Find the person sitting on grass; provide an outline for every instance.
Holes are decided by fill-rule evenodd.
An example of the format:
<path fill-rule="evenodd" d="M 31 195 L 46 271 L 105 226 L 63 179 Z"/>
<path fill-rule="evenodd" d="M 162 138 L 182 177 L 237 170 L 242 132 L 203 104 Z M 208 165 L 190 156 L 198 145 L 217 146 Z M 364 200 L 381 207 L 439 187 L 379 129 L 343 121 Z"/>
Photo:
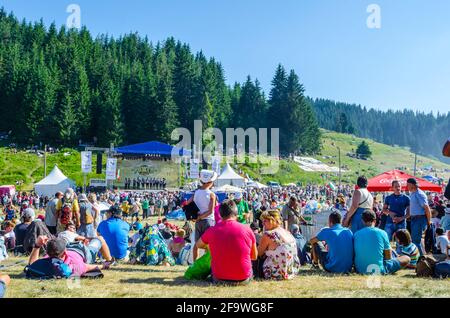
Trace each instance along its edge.
<path fill-rule="evenodd" d="M 390 243 L 387 235 L 385 231 L 375 227 L 376 219 L 376 215 L 374 211 L 370 210 L 365 210 L 362 215 L 361 219 L 365 226 L 365 227 L 354 233 L 354 242 L 355 264 L 356 271 L 361 274 L 392 274 L 405 267 L 410 263 L 410 257 L 403 255 L 396 258 L 392 258 L 392 253 Z"/>
<path fill-rule="evenodd" d="M 211 254 L 211 267 L 213 280 L 215 283 L 236 284 L 245 284 L 249 283 L 253 276 L 252 261 L 257 259 L 257 250 L 255 237 L 251 229 L 247 226 L 238 222 L 238 212 L 236 204 L 233 200 L 225 200 L 220 207 L 220 214 L 223 221 L 213 227 L 208 228 L 206 231 L 196 243 L 197 247 L 203 249 L 209 247 Z"/>
<path fill-rule="evenodd" d="M 5 244 L 7 251 L 12 251 L 15 249 L 15 245 L 16 239 L 14 231 L 15 225 L 15 223 L 11 221 L 7 221 L 3 223 L 4 232 Z"/>
<path fill-rule="evenodd" d="M 112 256 L 115 260 L 119 260 L 128 261 L 128 257 L 129 253 L 128 248 L 128 236 L 130 229 L 130 225 L 126 222 L 121 219 L 122 210 L 118 205 L 114 205 L 110 207 L 107 213 L 107 220 L 101 222 L 98 227 L 98 235 L 103 237 L 107 244 L 110 250 Z"/>
<path fill-rule="evenodd" d="M 282 222 L 280 214 L 278 210 L 270 210 L 262 213 L 261 217 L 264 227 L 264 233 L 259 246 L 258 247 L 258 257 L 265 257 L 263 268 L 264 278 L 269 279 L 284 280 L 293 278 L 297 275 L 300 263 L 297 253 L 297 248 L 295 239 L 290 232 L 286 231 L 282 226 Z"/>
<path fill-rule="evenodd" d="M 81 236 L 77 234 L 76 227 L 74 222 L 68 222 L 70 223 L 66 226 L 66 230 L 58 234 L 58 238 L 63 238 L 66 242 L 67 245 L 74 243 L 79 242 L 83 243 L 87 248 L 95 252 L 90 254 L 92 254 L 95 260 L 96 256 L 96 252 L 100 252 L 103 258 L 106 262 L 113 263 L 113 260 L 111 256 L 109 248 L 104 238 L 100 236 L 95 238 L 88 238 Z M 100 246 L 100 248 L 97 247 Z"/>
<path fill-rule="evenodd" d="M 43 267 L 40 263 L 44 260 L 47 261 L 47 259 L 58 259 L 64 262 L 68 267 L 68 271 L 64 272 L 72 277 L 80 277 L 89 272 L 98 271 L 100 270 L 98 266 L 93 264 L 89 264 L 88 262 L 93 260 L 86 253 L 83 257 L 81 252 L 70 249 L 70 250 L 66 248 L 66 242 L 63 238 L 50 239 L 46 236 L 39 236 L 29 258 L 28 267 L 28 271 L 32 271 L 43 277 L 52 277 L 54 274 L 52 266 Z M 44 246 L 45 247 L 47 255 L 40 259 L 39 258 L 40 249 Z M 93 248 L 88 250 L 93 254 L 98 253 L 99 245 L 96 252 Z M 105 262 L 102 269 L 108 269 L 110 264 Z M 52 270 L 47 273 L 42 271 L 45 268 Z"/>
<path fill-rule="evenodd" d="M 179 254 L 186 244 L 185 239 L 184 241 L 185 232 L 183 229 L 179 229 L 176 233 L 175 237 L 174 238 L 169 244 L 169 249 L 175 259 L 177 259 L 179 255 Z"/>
<path fill-rule="evenodd" d="M 7 287 L 10 283 L 10 278 L 8 275 L 0 273 L 0 298 L 4 298 L 6 291 Z"/>
<path fill-rule="evenodd" d="M 329 228 L 324 228 L 314 237 L 310 241 L 312 248 L 312 263 L 318 265 L 320 260 L 320 263 L 326 271 L 336 273 L 347 273 L 351 272 L 353 265 L 353 259 L 354 255 L 353 250 L 353 233 L 348 228 L 344 228 L 341 224 L 342 218 L 340 212 L 333 212 L 329 215 L 328 222 Z"/>
<path fill-rule="evenodd" d="M 396 253 L 399 255 L 405 255 L 410 258 L 410 262 L 406 268 L 415 269 L 420 255 L 420 253 L 416 245 L 412 243 L 412 239 L 410 233 L 405 229 L 399 229 L 393 234 L 397 244 L 397 248 Z"/>
<path fill-rule="evenodd" d="M 16 249 L 17 253 L 24 254 L 25 252 L 23 246 L 28 227 L 34 221 L 35 215 L 34 210 L 30 208 L 26 208 L 22 213 L 22 223 L 21 223 L 16 226 L 15 225 L 14 231 L 16 239 Z"/>
<path fill-rule="evenodd" d="M 450 256 L 449 253 L 449 249 L 450 245 L 448 236 L 446 232 L 445 232 L 443 228 L 440 228 L 436 229 L 436 247 L 439 253 L 433 255 L 436 260 L 439 261 L 445 261 Z"/>

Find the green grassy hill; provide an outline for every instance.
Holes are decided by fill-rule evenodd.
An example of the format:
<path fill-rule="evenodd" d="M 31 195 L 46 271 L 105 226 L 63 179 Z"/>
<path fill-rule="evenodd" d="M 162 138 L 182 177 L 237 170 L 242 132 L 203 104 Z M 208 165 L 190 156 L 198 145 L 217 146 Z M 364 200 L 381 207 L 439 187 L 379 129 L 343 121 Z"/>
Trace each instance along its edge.
<path fill-rule="evenodd" d="M 414 155 L 407 148 L 393 147 L 375 142 L 369 139 L 364 139 L 345 134 L 323 131 L 322 146 L 322 153 L 313 157 L 331 166 L 337 166 L 338 146 L 341 150 L 341 159 L 342 165 L 347 166 L 349 171 L 342 174 L 342 183 L 353 183 L 358 175 L 363 174 L 370 177 L 391 169 L 399 167 L 406 167 L 408 172 L 412 174 L 414 165 Z M 23 190 L 29 190 L 33 188 L 33 184 L 44 177 L 44 159 L 35 154 L 23 152 L 13 153 L 7 148 L 0 148 L 0 185 L 13 184 L 18 180 L 24 180 Z M 338 178 L 337 174 L 327 172 L 327 180 L 321 178 L 322 172 L 305 172 L 293 160 L 281 160 L 278 173 L 271 175 L 261 174 L 261 165 L 248 163 L 237 166 L 251 177 L 263 183 L 270 181 L 276 181 L 282 184 L 302 182 L 306 182 L 322 184 L 329 180 L 336 182 Z M 57 154 L 47 154 L 47 174 L 51 171 L 56 163 L 65 175 L 74 180 L 79 185 L 83 185 L 83 177 L 80 165 L 80 153 L 73 149 L 63 149 Z M 450 177 L 450 166 L 437 160 L 418 155 L 417 167 L 431 166 L 439 171 L 438 176 L 446 179 Z M 369 145 L 373 154 L 371 159 L 366 161 L 349 157 L 345 154 L 353 152 L 362 140 L 366 141 Z M 104 178 L 105 174 L 99 175 L 92 173 L 86 178 Z M 106 158 L 103 158 L 103 167 L 106 167 Z M 418 176 L 422 176 L 419 170 Z M 449 172 L 444 172 L 445 168 Z"/>

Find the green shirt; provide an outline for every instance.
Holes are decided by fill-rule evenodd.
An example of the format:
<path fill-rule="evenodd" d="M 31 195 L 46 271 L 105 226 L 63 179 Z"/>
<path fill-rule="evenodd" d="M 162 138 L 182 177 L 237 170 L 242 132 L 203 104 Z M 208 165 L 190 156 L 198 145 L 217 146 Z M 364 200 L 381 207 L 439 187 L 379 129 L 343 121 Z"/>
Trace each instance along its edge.
<path fill-rule="evenodd" d="M 142 203 L 142 208 L 144 209 L 148 209 L 149 207 L 149 201 L 148 200 L 144 200 Z"/>
<path fill-rule="evenodd" d="M 238 203 L 236 202 L 237 207 L 238 211 L 238 220 L 240 223 L 247 224 L 246 219 L 244 215 L 245 214 L 249 213 L 249 207 L 246 201 L 242 200 Z"/>

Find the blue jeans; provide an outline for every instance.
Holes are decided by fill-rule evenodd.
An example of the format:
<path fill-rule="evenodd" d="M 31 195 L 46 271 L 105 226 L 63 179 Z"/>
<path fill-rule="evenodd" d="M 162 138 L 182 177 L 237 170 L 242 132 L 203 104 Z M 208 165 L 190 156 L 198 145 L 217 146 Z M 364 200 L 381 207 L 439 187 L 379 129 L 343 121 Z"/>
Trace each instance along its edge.
<path fill-rule="evenodd" d="M 362 213 L 367 209 L 362 208 L 358 208 L 351 218 L 351 225 L 350 229 L 353 233 L 354 234 L 359 230 L 365 227 L 365 226 L 362 220 Z"/>
<path fill-rule="evenodd" d="M 418 247 L 420 254 L 420 255 L 424 255 L 424 251 L 422 250 L 421 243 L 422 237 L 424 232 L 427 228 L 427 220 L 426 216 L 422 215 L 424 216 L 412 216 L 411 219 L 411 234 L 412 242 Z"/>
<path fill-rule="evenodd" d="M 398 230 L 401 229 L 406 229 L 406 221 L 403 221 L 399 223 L 395 224 L 391 221 L 388 221 L 386 224 L 384 229 L 388 236 L 389 241 L 393 240 L 392 239 L 393 234 Z"/>
<path fill-rule="evenodd" d="M 6 284 L 4 282 L 0 280 L 0 298 L 4 298 L 4 296 L 6 292 Z"/>
<path fill-rule="evenodd" d="M 77 232 L 80 236 L 83 236 L 87 238 L 93 238 L 97 237 L 96 232 L 94 226 L 94 224 L 81 224 L 81 225 Z"/>
<path fill-rule="evenodd" d="M 86 260 L 87 264 L 94 264 L 97 256 L 102 246 L 102 242 L 99 239 L 95 238 L 91 240 L 87 246 L 86 250 L 87 250 Z"/>
<path fill-rule="evenodd" d="M 384 260 L 385 273 L 388 274 L 392 274 L 396 272 L 401 269 L 401 265 L 399 261 L 396 259 L 395 258 L 388 260 Z"/>

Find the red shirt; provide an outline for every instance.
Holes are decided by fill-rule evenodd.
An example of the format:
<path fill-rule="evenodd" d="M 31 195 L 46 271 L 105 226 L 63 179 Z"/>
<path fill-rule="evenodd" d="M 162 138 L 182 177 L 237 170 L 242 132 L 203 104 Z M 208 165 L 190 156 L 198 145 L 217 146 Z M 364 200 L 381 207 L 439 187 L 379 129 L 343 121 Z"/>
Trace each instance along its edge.
<path fill-rule="evenodd" d="M 225 220 L 210 228 L 205 232 L 201 238 L 203 242 L 209 245 L 211 253 L 211 267 L 213 276 L 217 279 L 222 280 L 227 280 L 240 281 L 252 277 L 252 270 L 251 253 L 252 247 L 256 242 L 255 236 L 249 227 L 234 220 Z"/>

